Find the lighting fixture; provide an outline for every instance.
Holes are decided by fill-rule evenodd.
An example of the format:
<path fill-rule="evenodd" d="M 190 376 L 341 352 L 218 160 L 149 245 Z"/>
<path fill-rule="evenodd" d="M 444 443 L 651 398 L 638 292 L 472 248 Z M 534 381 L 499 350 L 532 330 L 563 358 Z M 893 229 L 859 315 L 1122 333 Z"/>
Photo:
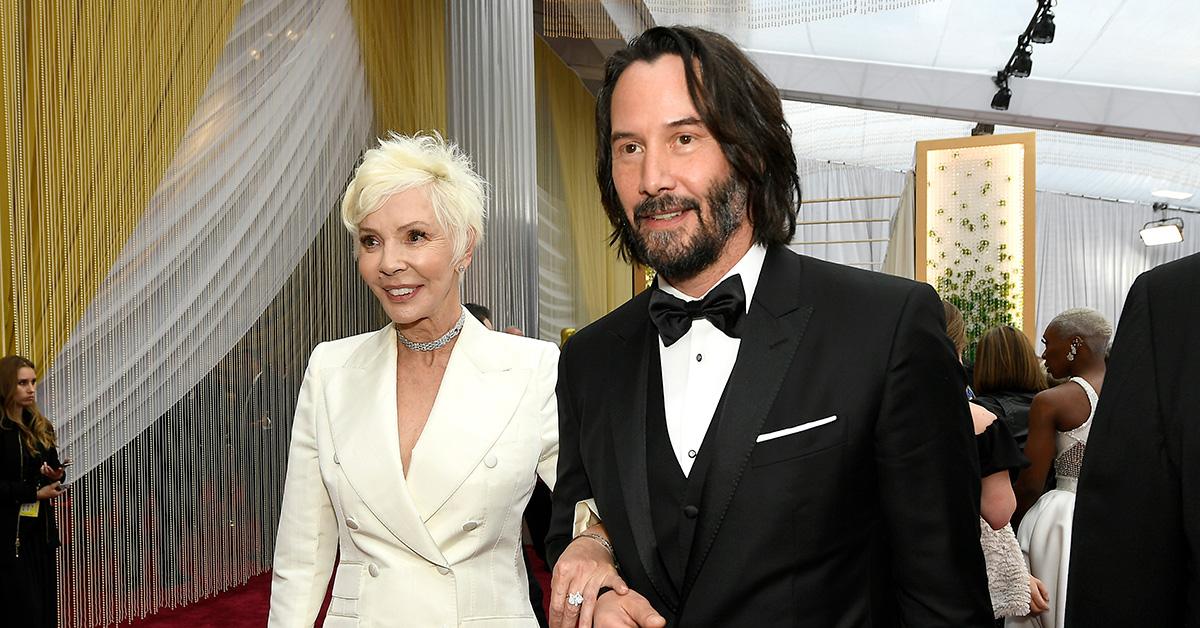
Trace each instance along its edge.
<path fill-rule="evenodd" d="M 991 105 L 996 110 L 1007 110 L 1011 97 L 1011 92 L 1008 87 L 1006 78 L 1011 77 L 1023 78 L 1030 76 L 1032 69 L 1032 43 L 1049 43 L 1053 41 L 1055 30 L 1054 17 L 1051 9 L 1057 0 L 1037 0 L 1037 6 L 1025 30 L 1017 37 L 1017 44 L 1004 67 L 994 79 L 999 89 L 993 98 Z"/>
<path fill-rule="evenodd" d="M 1035 43 L 1053 43 L 1055 32 L 1054 15 L 1048 10 L 1043 13 L 1034 26 L 1031 33 L 1031 40 Z"/>
<path fill-rule="evenodd" d="M 1185 200 L 1190 199 L 1193 195 L 1192 193 L 1167 190 L 1154 190 L 1151 194 L 1156 197 L 1177 200 Z"/>
<path fill-rule="evenodd" d="M 1010 64 L 1010 68 L 1011 76 L 1018 77 L 1028 77 L 1032 69 L 1032 50 L 1028 46 L 1016 52 Z"/>
<path fill-rule="evenodd" d="M 1139 235 L 1146 246 L 1155 246 L 1175 243 L 1183 241 L 1183 222 L 1181 218 L 1175 217 L 1146 223 L 1140 231 Z"/>
<path fill-rule="evenodd" d="M 993 79 L 994 84 L 999 88 L 994 96 L 991 103 L 991 108 L 996 110 L 1003 111 L 1008 109 L 1012 95 L 1011 91 L 1007 86 L 1007 74 L 1001 70 Z"/>

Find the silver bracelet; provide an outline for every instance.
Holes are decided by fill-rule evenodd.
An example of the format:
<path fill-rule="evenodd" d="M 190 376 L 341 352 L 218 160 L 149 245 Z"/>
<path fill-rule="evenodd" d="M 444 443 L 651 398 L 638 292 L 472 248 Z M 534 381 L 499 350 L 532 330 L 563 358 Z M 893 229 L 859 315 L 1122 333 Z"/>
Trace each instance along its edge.
<path fill-rule="evenodd" d="M 591 539 L 604 547 L 608 552 L 615 562 L 615 551 L 609 540 L 598 534 L 589 532 L 583 532 L 575 538 L 586 538 Z"/>

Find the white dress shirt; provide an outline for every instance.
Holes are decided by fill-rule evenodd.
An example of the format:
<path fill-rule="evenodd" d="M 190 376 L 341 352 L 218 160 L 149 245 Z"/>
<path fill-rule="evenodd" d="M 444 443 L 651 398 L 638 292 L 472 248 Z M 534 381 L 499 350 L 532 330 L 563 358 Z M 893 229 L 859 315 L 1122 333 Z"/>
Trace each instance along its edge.
<path fill-rule="evenodd" d="M 664 346 L 661 336 L 659 342 L 666 425 L 673 450 L 685 477 L 689 474 L 721 398 L 735 363 L 741 340 L 727 336 L 706 319 L 693 320 L 689 331 L 669 347 Z M 755 244 L 714 286 L 732 275 L 740 275 L 745 293 L 748 312 L 766 254 L 766 248 Z M 659 277 L 659 289 L 686 302 L 701 299 L 708 294 L 694 297 L 684 294 Z"/>

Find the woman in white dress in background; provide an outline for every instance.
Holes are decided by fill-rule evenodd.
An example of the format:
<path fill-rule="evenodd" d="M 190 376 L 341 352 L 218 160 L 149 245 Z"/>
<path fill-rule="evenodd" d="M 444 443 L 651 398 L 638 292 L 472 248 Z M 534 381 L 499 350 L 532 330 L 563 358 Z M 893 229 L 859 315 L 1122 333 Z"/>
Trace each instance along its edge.
<path fill-rule="evenodd" d="M 1032 464 L 1019 475 L 1016 486 L 1020 523 L 1017 536 L 1033 575 L 1043 582 L 1049 594 L 1049 611 L 1034 617 L 1009 618 L 1005 626 L 1040 626 L 1044 628 L 1061 627 L 1064 623 L 1072 523 L 1078 477 L 1086 447 L 1087 437 L 1105 375 L 1105 354 L 1113 326 L 1098 312 L 1084 307 L 1065 311 L 1052 320 L 1043 334 L 1045 349 L 1042 356 L 1049 372 L 1054 378 L 1070 380 L 1035 395 L 1029 414 L 1029 434 L 1024 453 Z M 1042 493 L 1052 461 L 1056 478 L 1055 489 Z"/>

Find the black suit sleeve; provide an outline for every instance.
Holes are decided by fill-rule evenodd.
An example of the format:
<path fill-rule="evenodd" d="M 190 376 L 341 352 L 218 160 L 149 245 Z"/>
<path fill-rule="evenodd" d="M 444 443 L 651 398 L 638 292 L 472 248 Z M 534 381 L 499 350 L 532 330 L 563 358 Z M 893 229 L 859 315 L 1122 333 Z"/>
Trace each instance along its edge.
<path fill-rule="evenodd" d="M 553 492 L 551 521 L 546 539 L 546 552 L 549 565 L 552 569 L 571 540 L 576 502 L 592 498 L 593 494 L 580 451 L 580 423 L 570 385 L 572 375 L 570 367 L 573 345 L 569 342 L 564 345 L 559 361 L 559 375 L 556 388 L 559 422 L 559 453 L 556 484 Z"/>
<path fill-rule="evenodd" d="M 910 290 L 892 340 L 881 409 L 874 436 L 882 507 L 899 610 L 903 626 L 989 626 L 993 624 L 983 556 L 979 541 L 980 475 L 972 422 L 965 394 L 965 375 L 944 330 L 942 307 L 934 291 L 924 283 Z"/>
<path fill-rule="evenodd" d="M 1183 590 L 1189 580 L 1187 526 L 1180 502 L 1187 489 L 1181 478 L 1178 426 L 1167 421 L 1161 395 L 1163 380 L 1173 377 L 1161 368 L 1176 370 L 1184 365 L 1164 363 L 1159 352 L 1166 350 L 1165 343 L 1179 343 L 1184 328 L 1197 322 L 1179 320 L 1165 326 L 1153 310 L 1145 274 L 1131 287 L 1119 325 L 1097 410 L 1091 428 L 1081 473 L 1074 517 L 1066 621 L 1067 626 L 1184 626 L 1188 594 Z M 1171 299 L 1192 299 L 1195 294 L 1174 294 Z M 1199 621 L 1200 610 L 1192 608 L 1191 622 Z M 1195 579 L 1195 564 L 1189 566 Z M 1159 329 L 1165 337 L 1156 337 Z"/>

